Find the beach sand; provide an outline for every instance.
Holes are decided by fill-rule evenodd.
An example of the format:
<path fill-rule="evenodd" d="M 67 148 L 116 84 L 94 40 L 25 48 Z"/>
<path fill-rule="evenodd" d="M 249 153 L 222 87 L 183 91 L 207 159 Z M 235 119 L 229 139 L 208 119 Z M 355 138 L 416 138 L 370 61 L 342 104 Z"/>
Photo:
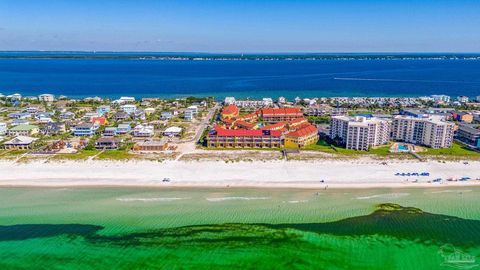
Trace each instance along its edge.
<path fill-rule="evenodd" d="M 193 187 L 266 187 L 312 188 L 349 188 L 451 186 L 459 186 L 480 185 L 480 181 L 475 179 L 480 178 L 480 161 L 471 161 L 467 164 L 458 161 L 450 162 L 426 161 L 428 162 L 394 160 L 390 161 L 386 165 L 382 165 L 380 161 L 365 158 L 356 160 L 287 161 L 243 162 L 203 161 L 168 161 L 164 162 L 142 161 L 66 161 L 56 162 L 34 161 L 27 163 L 14 163 L 10 161 L 0 161 L 0 186 L 153 186 L 170 187 L 174 186 Z M 418 176 L 395 176 L 396 173 L 416 173 L 429 172 L 430 176 L 426 177 Z M 449 178 L 460 178 L 471 177 L 470 181 L 445 181 Z M 442 183 L 427 183 L 435 178 L 443 178 Z M 169 178 L 171 182 L 163 182 L 163 178 Z"/>

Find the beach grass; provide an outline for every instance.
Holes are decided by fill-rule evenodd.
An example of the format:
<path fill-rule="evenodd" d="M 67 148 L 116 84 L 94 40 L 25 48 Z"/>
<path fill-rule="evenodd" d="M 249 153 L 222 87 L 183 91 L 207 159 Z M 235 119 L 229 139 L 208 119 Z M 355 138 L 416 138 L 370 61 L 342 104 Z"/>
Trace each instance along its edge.
<path fill-rule="evenodd" d="M 56 154 L 53 158 L 52 156 L 52 160 L 87 160 L 87 159 L 96 155 L 100 152 L 96 150 L 80 150 L 79 152 L 71 154 Z"/>
<path fill-rule="evenodd" d="M 95 157 L 95 159 L 108 160 L 127 160 L 131 159 L 138 158 L 138 155 L 134 154 L 131 153 L 126 150 L 108 150 L 110 151 L 106 151 L 102 152 Z"/>

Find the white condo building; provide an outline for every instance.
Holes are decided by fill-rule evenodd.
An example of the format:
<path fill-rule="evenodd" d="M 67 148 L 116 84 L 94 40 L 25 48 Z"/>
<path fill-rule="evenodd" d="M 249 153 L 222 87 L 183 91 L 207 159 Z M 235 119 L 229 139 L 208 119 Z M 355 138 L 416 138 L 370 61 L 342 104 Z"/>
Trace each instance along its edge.
<path fill-rule="evenodd" d="M 457 101 L 459 101 L 461 103 L 468 103 L 469 101 L 469 97 L 467 96 L 459 96 L 457 97 Z"/>
<path fill-rule="evenodd" d="M 449 103 L 451 98 L 449 97 L 451 96 L 443 95 L 431 95 L 431 99 L 432 97 L 434 101 L 437 102 Z"/>
<path fill-rule="evenodd" d="M 354 117 L 342 116 L 332 116 L 330 135 L 332 139 L 339 138 L 345 144 L 347 149 L 362 150 L 368 150 L 370 147 L 377 146 L 388 143 L 390 136 L 390 129 L 391 123 L 387 120 L 373 117 L 369 118 L 361 116 Z"/>
<path fill-rule="evenodd" d="M 392 139 L 394 140 L 427 146 L 433 148 L 446 148 L 451 147 L 453 141 L 454 129 L 454 123 L 445 121 L 442 116 L 428 115 L 421 117 L 416 117 L 403 115 L 399 115 L 394 118 L 392 126 Z"/>
<path fill-rule="evenodd" d="M 54 95 L 50 94 L 42 94 L 38 96 L 38 100 L 40 101 L 47 102 L 53 102 L 55 99 Z"/>

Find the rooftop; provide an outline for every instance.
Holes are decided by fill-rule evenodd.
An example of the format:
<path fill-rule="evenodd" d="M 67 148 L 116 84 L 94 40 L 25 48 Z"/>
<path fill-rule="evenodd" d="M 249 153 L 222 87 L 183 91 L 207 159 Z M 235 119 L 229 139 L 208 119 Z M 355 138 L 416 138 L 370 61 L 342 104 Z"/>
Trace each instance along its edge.
<path fill-rule="evenodd" d="M 247 130 L 245 129 L 229 130 L 218 127 L 215 127 L 214 131 L 214 135 L 220 136 L 224 136 L 249 137 L 254 137 L 271 136 L 275 136 L 279 137 L 282 135 L 281 131 L 273 130 Z"/>
<path fill-rule="evenodd" d="M 292 132 L 286 134 L 285 136 L 292 137 L 302 137 L 313 133 L 317 133 L 318 132 L 318 128 L 317 130 L 316 126 L 310 124 L 303 127 Z"/>
<path fill-rule="evenodd" d="M 263 115 L 302 115 L 303 117 L 303 114 L 300 108 L 264 108 L 258 111 Z"/>
<path fill-rule="evenodd" d="M 19 131 L 30 130 L 38 128 L 38 126 L 34 125 L 27 125 L 29 124 L 24 125 L 22 124 L 23 125 L 18 125 L 10 129 L 12 131 Z"/>

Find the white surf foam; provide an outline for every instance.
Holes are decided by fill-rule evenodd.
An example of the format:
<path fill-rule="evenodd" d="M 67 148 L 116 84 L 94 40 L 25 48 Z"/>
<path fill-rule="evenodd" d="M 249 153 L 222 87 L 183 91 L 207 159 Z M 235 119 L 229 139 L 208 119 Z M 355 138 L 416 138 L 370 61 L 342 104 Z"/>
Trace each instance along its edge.
<path fill-rule="evenodd" d="M 146 202 L 168 202 L 173 201 L 191 199 L 189 198 L 184 198 L 174 197 L 168 198 L 162 197 L 158 197 L 156 198 L 117 198 L 116 200 L 124 202 L 133 202 L 137 201 Z"/>
<path fill-rule="evenodd" d="M 213 202 L 217 202 L 235 200 L 244 200 L 248 201 L 253 200 L 267 200 L 271 198 L 272 197 L 221 197 L 217 198 L 206 198 L 207 201 Z"/>
<path fill-rule="evenodd" d="M 437 191 L 429 192 L 433 194 L 446 193 L 459 193 L 470 192 L 473 190 L 440 190 L 442 191 Z"/>
<path fill-rule="evenodd" d="M 377 194 L 369 196 L 357 197 L 356 198 L 356 199 L 361 200 L 372 199 L 376 198 L 389 199 L 394 199 L 407 196 L 411 194 L 409 193 L 389 193 L 385 194 Z"/>
<path fill-rule="evenodd" d="M 309 201 L 307 200 L 292 200 L 290 201 L 286 201 L 289 203 L 294 203 L 292 204 L 301 203 L 305 203 Z"/>

